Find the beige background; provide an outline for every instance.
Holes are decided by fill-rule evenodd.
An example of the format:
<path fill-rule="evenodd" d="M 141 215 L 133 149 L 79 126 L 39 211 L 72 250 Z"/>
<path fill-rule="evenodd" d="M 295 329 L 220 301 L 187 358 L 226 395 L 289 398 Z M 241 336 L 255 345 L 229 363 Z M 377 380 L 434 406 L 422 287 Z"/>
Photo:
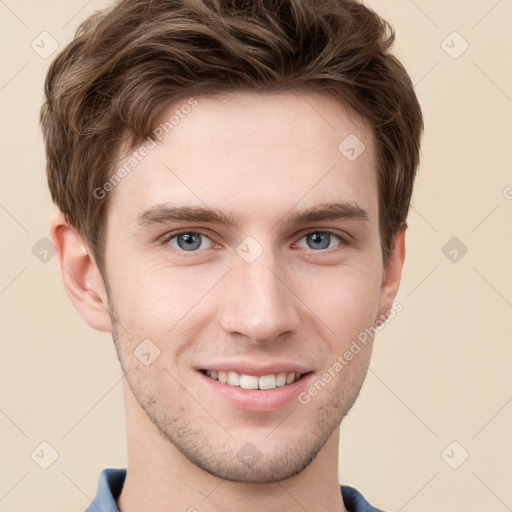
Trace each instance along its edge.
<path fill-rule="evenodd" d="M 342 426 L 340 481 L 359 488 L 369 501 L 388 511 L 429 511 L 501 512 L 512 508 L 512 379 L 511 375 L 512 279 L 512 188 L 512 67 L 512 0 L 374 0 L 367 3 L 392 22 L 397 31 L 396 52 L 410 72 L 425 113 L 426 128 L 421 165 L 409 221 L 406 265 L 398 299 L 405 309 L 378 335 L 371 367 L 360 398 Z M 97 0 L 62 0 L 58 1 L 4 0 L 0 2 L 0 128 L 2 180 L 0 191 L 1 254 L 0 285 L 1 328 L 0 387 L 0 511 L 85 510 L 96 491 L 98 474 L 105 467 L 126 467 L 124 413 L 118 364 L 110 336 L 91 330 L 74 310 L 63 289 L 55 256 L 43 264 L 31 250 L 48 232 L 48 221 L 53 208 L 45 183 L 43 145 L 38 122 L 44 76 L 52 56 L 43 60 L 30 45 L 45 30 L 62 46 L 68 44 L 79 21 L 108 2 Z M 45 440 L 60 454 L 48 469 L 42 469 L 30 455 Z M 453 263 L 441 250 L 453 236 L 466 246 L 469 252 Z M 460 463 L 466 450 L 470 457 L 457 469 L 448 466 Z M 470 45 L 457 59 L 464 42 L 455 31 Z"/>

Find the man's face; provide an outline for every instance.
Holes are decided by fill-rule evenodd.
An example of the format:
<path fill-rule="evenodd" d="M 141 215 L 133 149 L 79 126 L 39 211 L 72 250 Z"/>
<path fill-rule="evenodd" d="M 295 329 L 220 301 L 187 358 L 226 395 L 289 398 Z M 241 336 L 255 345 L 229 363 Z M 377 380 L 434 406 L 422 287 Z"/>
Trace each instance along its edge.
<path fill-rule="evenodd" d="M 188 110 L 174 104 L 159 120 L 165 123 L 177 109 L 183 114 L 168 136 L 145 156 L 111 194 L 105 252 L 106 271 L 116 349 L 131 392 L 160 434 L 199 467 L 220 477 L 238 481 L 258 482 L 282 480 L 302 470 L 325 444 L 355 400 L 365 377 L 371 351 L 369 342 L 314 396 L 299 400 L 350 347 L 352 342 L 391 305 L 381 302 L 382 264 L 378 225 L 378 196 L 373 144 L 369 131 L 346 113 L 339 104 L 326 97 L 289 93 L 277 95 L 236 94 L 219 100 L 198 97 L 196 106 Z M 233 220 L 231 225 L 206 217 L 184 218 L 192 212 L 183 209 L 181 221 L 164 208 L 211 210 Z M 245 387 L 271 387 L 275 389 L 245 389 L 212 378 L 208 373 L 236 371 Z M 351 150 L 338 145 L 352 133 L 367 147 L 355 161 Z M 336 211 L 343 215 L 296 217 L 334 203 L 345 205 Z M 283 374 L 303 374 L 299 380 L 283 386 Z M 228 380 L 236 384 L 237 374 L 231 373 Z M 151 365 L 143 365 L 158 352 Z"/>

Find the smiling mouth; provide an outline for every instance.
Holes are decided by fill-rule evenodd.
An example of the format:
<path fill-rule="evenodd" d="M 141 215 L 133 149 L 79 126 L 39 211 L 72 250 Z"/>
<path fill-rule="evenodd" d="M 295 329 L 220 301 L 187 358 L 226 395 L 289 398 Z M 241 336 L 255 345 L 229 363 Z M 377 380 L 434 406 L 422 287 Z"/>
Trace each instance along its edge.
<path fill-rule="evenodd" d="M 199 370 L 204 374 L 213 379 L 231 386 L 249 390 L 268 390 L 289 385 L 294 383 L 307 374 L 291 373 L 285 373 L 271 374 L 260 376 L 241 374 L 235 371 Z"/>

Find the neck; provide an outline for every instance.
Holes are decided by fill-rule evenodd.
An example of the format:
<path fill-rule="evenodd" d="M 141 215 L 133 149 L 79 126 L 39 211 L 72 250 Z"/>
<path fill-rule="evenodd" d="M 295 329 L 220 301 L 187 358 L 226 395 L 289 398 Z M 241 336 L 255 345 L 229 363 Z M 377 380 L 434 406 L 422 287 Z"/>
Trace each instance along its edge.
<path fill-rule="evenodd" d="M 124 382 L 127 429 L 128 468 L 125 482 L 117 503 L 120 512 L 159 512 L 163 511 L 214 512 L 225 510 L 232 512 L 259 512 L 263 510 L 285 512 L 347 512 L 342 499 L 338 478 L 338 461 L 339 429 L 336 429 L 311 463 L 301 473 L 282 481 L 271 483 L 244 483 L 228 481 L 205 472 L 187 459 L 166 439 L 162 436 L 148 418 Z"/>

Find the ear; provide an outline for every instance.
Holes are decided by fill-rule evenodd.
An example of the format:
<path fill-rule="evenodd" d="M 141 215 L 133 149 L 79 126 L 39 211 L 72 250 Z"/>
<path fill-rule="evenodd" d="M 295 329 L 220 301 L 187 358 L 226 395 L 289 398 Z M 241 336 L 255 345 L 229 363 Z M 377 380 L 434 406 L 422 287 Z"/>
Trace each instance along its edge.
<path fill-rule="evenodd" d="M 62 279 L 68 296 L 75 307 L 87 324 L 100 331 L 113 332 L 108 311 L 108 305 L 105 287 L 100 273 L 94 259 L 90 254 L 76 229 L 67 222 L 63 213 L 58 211 L 53 214 L 50 224 L 50 232 L 52 240 L 57 250 Z"/>
<path fill-rule="evenodd" d="M 398 291 L 401 279 L 401 275 L 405 257 L 405 225 L 402 230 L 398 231 L 394 237 L 391 246 L 391 250 L 389 260 L 385 269 L 381 286 L 379 315 L 384 319 L 387 315 L 386 314 L 392 307 L 395 298 Z"/>

